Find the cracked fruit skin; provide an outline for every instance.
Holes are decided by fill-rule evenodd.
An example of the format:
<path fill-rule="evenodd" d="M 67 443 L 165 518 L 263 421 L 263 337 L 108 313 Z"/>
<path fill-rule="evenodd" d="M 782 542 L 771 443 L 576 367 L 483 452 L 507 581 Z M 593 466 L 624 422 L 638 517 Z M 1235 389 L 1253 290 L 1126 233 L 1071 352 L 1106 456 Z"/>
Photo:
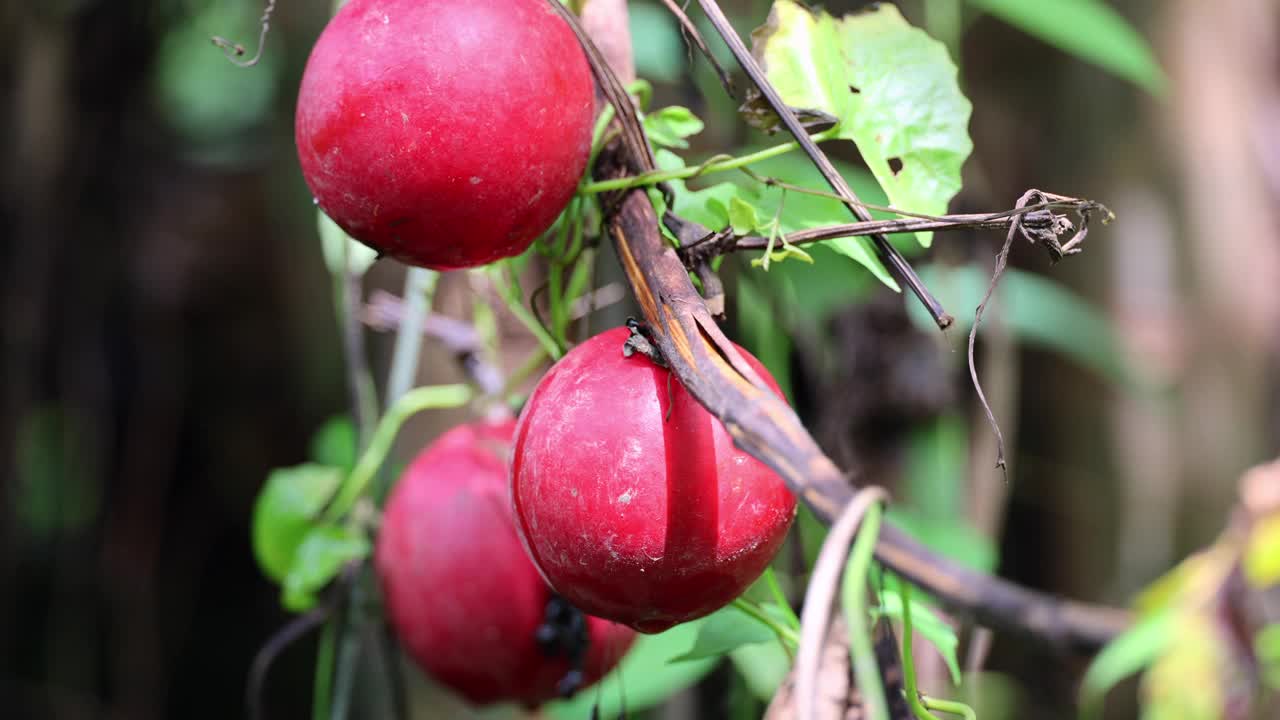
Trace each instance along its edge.
<path fill-rule="evenodd" d="M 588 158 L 593 127 L 594 87 L 589 65 L 571 29 L 541 0 L 351 0 L 329 23 L 314 46 L 303 75 L 296 112 L 295 139 L 303 175 L 319 206 L 352 237 L 407 264 L 443 270 L 472 267 L 521 253 L 552 224 L 574 193 Z"/>
<path fill-rule="evenodd" d="M 538 647 L 535 635 L 551 592 L 523 551 L 513 525 L 507 490 L 508 462 L 514 422 L 480 422 L 459 426 L 442 435 L 412 461 L 388 498 L 377 540 L 374 563 L 381 583 L 387 616 L 405 650 L 425 672 L 476 704 L 513 701 L 532 707 L 556 697 L 556 684 L 570 669 L 569 659 L 547 657 Z M 623 626 L 596 618 L 587 618 L 589 645 L 584 670 L 587 684 L 600 678 L 623 656 L 635 635 Z"/>
<path fill-rule="evenodd" d="M 596 336 L 569 352 L 542 378 L 518 420 L 512 470 L 512 498 L 520 534 L 531 557 L 555 590 L 586 612 L 625 624 L 651 634 L 708 614 L 729 603 L 758 578 L 781 546 L 795 515 L 795 498 L 775 472 L 736 447 L 721 423 L 703 408 L 668 371 L 642 356 L 623 357 L 622 349 L 630 331 L 619 327 Z M 754 357 L 738 348 L 749 364 L 781 396 L 774 380 Z"/>

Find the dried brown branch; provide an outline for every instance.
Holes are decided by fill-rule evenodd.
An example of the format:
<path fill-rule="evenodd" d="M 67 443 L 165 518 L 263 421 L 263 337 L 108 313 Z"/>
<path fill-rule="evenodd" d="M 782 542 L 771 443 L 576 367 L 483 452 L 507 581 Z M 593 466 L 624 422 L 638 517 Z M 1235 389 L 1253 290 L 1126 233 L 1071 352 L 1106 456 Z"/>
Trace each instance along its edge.
<path fill-rule="evenodd" d="M 1006 240 L 998 254 L 992 278 L 982 300 L 977 308 L 968 339 L 967 358 L 971 381 L 987 419 L 996 437 L 997 447 L 996 467 L 1006 473 L 1005 446 L 1003 433 L 987 399 L 977 373 L 974 357 L 977 333 L 985 310 L 1005 270 L 1014 238 L 1019 234 L 1033 244 L 1039 244 L 1046 248 L 1052 263 L 1081 252 L 1080 246 L 1087 237 L 1090 217 L 1094 214 L 1103 214 L 1104 222 L 1108 222 L 1113 215 L 1101 204 L 1032 189 L 1023 194 L 1016 203 L 1015 212 L 1009 219 Z M 1047 203 L 1069 203 L 1080 217 L 1079 230 L 1066 218 L 1049 212 L 1047 216 L 1029 216 L 1016 211 L 1035 205 L 1043 205 Z M 1076 233 L 1065 243 L 1060 244 L 1057 237 L 1072 230 Z"/>
<path fill-rule="evenodd" d="M 719 328 L 691 282 L 678 253 L 662 238 L 654 209 L 644 190 L 629 190 L 608 201 L 607 232 L 615 245 L 618 258 L 659 350 L 687 390 L 725 425 L 737 445 L 775 470 L 801 500 L 828 524 L 836 519 L 855 493 L 837 466 L 818 447 L 793 410 L 770 391 Z M 1064 648 L 1096 649 L 1129 624 L 1127 612 L 1060 600 L 960 566 L 933 553 L 893 526 L 883 526 L 875 554 L 881 563 L 938 597 L 946 606 L 980 624 L 1037 639 Z M 632 106 L 610 69 L 585 34 L 580 34 L 601 86 L 618 107 L 622 137 L 602 152 L 594 171 L 597 178 L 620 177 L 652 168 L 652 159 Z M 562 9 L 558 2 L 547 0 L 559 13 Z M 576 20 L 568 15 L 565 19 L 577 28 Z"/>
<path fill-rule="evenodd" d="M 1072 199 L 1056 202 L 1042 202 L 999 212 L 959 214 L 930 217 L 909 217 L 840 224 L 811 228 L 786 234 L 782 237 L 788 244 L 797 245 L 839 238 L 929 231 L 1006 229 L 1016 225 L 1021 229 L 1054 227 L 1061 233 L 1075 231 L 1075 226 L 1060 216 L 1052 211 L 1063 210 L 1084 213 L 1109 212 L 1102 206 L 1089 200 Z M 692 257 L 712 256 L 741 251 L 764 251 L 768 246 L 768 238 L 751 235 L 738 236 L 731 233 L 716 232 L 697 224 L 668 214 L 665 223 L 668 227 L 678 226 L 683 229 L 677 235 L 691 239 L 678 249 L 687 264 Z M 1074 238 L 1067 243 L 1058 245 L 1059 255 L 1074 254 L 1079 242 Z M 1053 259 L 1053 246 L 1045 243 Z M 1069 245 L 1073 252 L 1064 252 Z"/>

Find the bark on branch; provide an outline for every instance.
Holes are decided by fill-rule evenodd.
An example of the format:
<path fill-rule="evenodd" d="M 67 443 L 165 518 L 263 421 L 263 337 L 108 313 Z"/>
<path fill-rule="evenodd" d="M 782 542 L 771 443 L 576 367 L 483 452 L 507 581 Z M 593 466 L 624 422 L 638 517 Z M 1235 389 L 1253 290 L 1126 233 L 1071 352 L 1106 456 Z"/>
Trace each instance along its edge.
<path fill-rule="evenodd" d="M 644 190 L 635 189 L 604 199 L 609 212 L 606 227 L 629 283 L 660 351 L 684 387 L 724 424 L 738 446 L 775 470 L 803 503 L 829 524 L 852 498 L 855 490 L 805 429 L 795 412 L 781 399 L 770 392 L 717 325 L 694 286 L 676 250 L 660 234 L 657 215 Z M 1025 589 L 1009 582 L 967 569 L 933 553 L 898 529 L 885 525 L 875 555 L 880 562 L 938 597 L 951 611 L 998 630 L 1026 636 L 1063 648 L 1094 650 L 1125 628 L 1130 619 L 1127 612 L 1068 601 Z M 606 61 L 572 16 L 565 17 L 579 34 L 603 91 L 618 108 L 623 127 L 621 137 L 602 153 L 593 172 L 598 179 L 608 179 L 653 169 L 653 162 L 630 102 Z M 548 0 L 558 12 L 564 12 L 558 1 Z"/>

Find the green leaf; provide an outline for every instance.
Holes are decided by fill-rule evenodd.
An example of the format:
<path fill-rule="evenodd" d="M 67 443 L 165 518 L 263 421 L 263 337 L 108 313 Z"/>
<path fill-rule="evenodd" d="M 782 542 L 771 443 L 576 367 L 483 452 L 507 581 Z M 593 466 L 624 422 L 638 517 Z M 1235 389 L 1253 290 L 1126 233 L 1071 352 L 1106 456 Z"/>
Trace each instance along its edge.
<path fill-rule="evenodd" d="M 628 8 L 629 20 L 637 74 L 656 81 L 678 82 L 683 75 L 686 55 L 675 19 L 667 10 L 648 3 L 631 3 Z"/>
<path fill-rule="evenodd" d="M 1020 342 L 1050 349 L 1074 360 L 1081 365 L 1118 384 L 1143 389 L 1144 380 L 1125 360 L 1116 337 L 1104 314 L 1081 297 L 1054 280 L 1011 268 L 1004 273 L 983 323 L 992 322 L 992 313 L 1000 313 L 1000 320 Z M 990 281 L 989 271 L 975 267 L 949 268 L 933 265 L 917 268 L 924 282 L 955 316 L 955 323 L 948 332 L 958 343 L 965 342 L 973 320 L 973 315 Z M 937 332 L 931 318 L 913 303 L 908 303 L 908 312 L 919 327 Z"/>
<path fill-rule="evenodd" d="M 317 211 L 318 229 L 326 266 L 333 275 L 344 275 L 349 262 L 352 273 L 362 276 L 377 259 L 377 251 L 353 239 L 340 227 L 322 211 Z"/>
<path fill-rule="evenodd" d="M 895 6 L 888 4 L 837 19 L 823 11 L 812 12 L 793 0 L 776 0 L 766 25 L 753 32 L 754 53 L 788 105 L 819 110 L 837 116 L 836 136 L 854 141 L 868 167 L 895 207 L 919 213 L 941 215 L 961 186 L 961 167 L 973 149 L 967 128 L 972 106 L 959 88 L 956 69 L 945 47 L 905 21 Z M 928 247 L 932 234 L 919 233 L 920 242 Z"/>
<path fill-rule="evenodd" d="M 728 211 L 729 221 L 735 233 L 742 235 L 751 233 L 761 226 L 754 206 L 744 201 L 739 196 L 735 195 L 730 200 Z"/>
<path fill-rule="evenodd" d="M 540 709 L 543 714 L 556 720 L 586 720 L 592 716 L 593 707 L 599 702 L 598 716 L 604 718 L 620 717 L 624 709 L 630 715 L 657 705 L 671 695 L 696 683 L 716 666 L 717 660 L 712 658 L 674 663 L 669 661 L 692 647 L 703 619 L 677 626 L 657 635 L 640 635 L 617 667 L 598 684 L 570 699 L 548 703 Z"/>
<path fill-rule="evenodd" d="M 733 606 L 727 606 L 709 616 L 700 624 L 697 635 L 692 646 L 684 653 L 672 659 L 671 662 L 683 662 L 721 656 L 743 645 L 774 641 L 777 637 L 771 629 Z"/>
<path fill-rule="evenodd" d="M 310 528 L 298 546 L 291 566 L 283 581 L 282 602 L 287 609 L 298 612 L 310 609 L 316 602 L 315 593 L 322 589 L 335 577 L 348 562 L 366 557 L 371 549 L 369 541 L 360 531 L 346 526 L 326 525 Z"/>
<path fill-rule="evenodd" d="M 918 509 L 922 517 L 937 521 L 947 522 L 965 516 L 965 487 L 963 470 L 968 462 L 969 444 L 967 421 L 958 411 L 952 410 L 909 431 L 904 476 L 907 480 L 905 496 L 911 507 Z"/>
<path fill-rule="evenodd" d="M 1176 615 L 1171 609 L 1167 609 L 1142 619 L 1108 644 L 1098 653 L 1090 664 L 1082 680 L 1080 691 L 1081 713 L 1083 717 L 1100 717 L 1106 693 L 1123 679 L 1150 665 L 1168 646 L 1174 634 Z"/>
<path fill-rule="evenodd" d="M 650 140 L 657 145 L 684 149 L 690 147 L 685 138 L 698 134 L 705 128 L 704 123 L 690 109 L 680 106 L 668 106 L 655 111 L 645 116 L 643 122 Z"/>
<path fill-rule="evenodd" d="M 337 489 L 345 474 L 339 468 L 314 464 L 305 464 L 299 466 L 276 469 L 270 474 L 255 503 L 252 521 L 252 538 L 255 557 L 267 576 L 278 582 L 283 581 L 293 565 L 296 552 L 309 530 L 313 527 L 315 518 Z"/>
<path fill-rule="evenodd" d="M 913 597 L 911 601 L 912 628 L 937 648 L 949 670 L 954 684 L 959 687 L 961 680 L 961 673 L 957 655 L 958 636 L 953 628 L 939 617 L 927 604 Z M 897 589 L 887 587 L 882 597 L 882 605 L 872 609 L 873 620 L 883 615 L 902 622 L 903 616 L 902 597 Z"/>
<path fill-rule="evenodd" d="M 354 466 L 357 458 L 357 437 L 354 425 L 349 416 L 341 415 L 329 418 L 311 438 L 310 451 L 311 459 L 321 465 L 340 468 L 349 473 Z"/>
<path fill-rule="evenodd" d="M 1163 95 L 1168 81 L 1144 38 L 1112 8 L 1099 0 L 1055 0 L 1051 3 L 1040 0 L 967 0 L 973 5 L 1066 52 L 1096 65 L 1109 72 L 1135 83 L 1154 95 Z"/>
<path fill-rule="evenodd" d="M 753 282 L 753 276 L 745 275 L 739 277 L 737 291 L 733 295 L 737 310 L 734 314 L 740 336 L 744 344 L 765 366 L 778 383 L 788 401 L 794 400 L 790 377 L 791 363 L 791 337 L 784 327 L 778 325 L 768 300 Z"/>
<path fill-rule="evenodd" d="M 751 693 L 759 700 L 770 701 L 790 670 L 792 662 L 779 642 L 772 643 L 743 645 L 730 651 L 728 655 L 734 667 L 742 677 Z"/>

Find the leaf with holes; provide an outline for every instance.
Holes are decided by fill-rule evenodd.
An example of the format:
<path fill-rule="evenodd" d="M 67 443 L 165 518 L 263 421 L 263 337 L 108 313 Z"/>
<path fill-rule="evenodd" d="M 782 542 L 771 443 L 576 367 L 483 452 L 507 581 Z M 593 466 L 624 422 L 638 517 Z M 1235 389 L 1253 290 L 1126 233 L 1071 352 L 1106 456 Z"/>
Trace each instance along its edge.
<path fill-rule="evenodd" d="M 811 11 L 793 0 L 776 0 L 767 23 L 753 33 L 753 52 L 788 106 L 820 109 L 839 118 L 836 128 L 838 138 L 852 140 L 894 206 L 911 212 L 940 215 L 961 186 L 961 167 L 973 148 L 967 129 L 972 106 L 957 85 L 957 71 L 944 46 L 908 23 L 894 6 L 887 4 L 837 19 L 824 11 Z M 920 242 L 928 246 L 932 233 L 918 233 Z"/>

